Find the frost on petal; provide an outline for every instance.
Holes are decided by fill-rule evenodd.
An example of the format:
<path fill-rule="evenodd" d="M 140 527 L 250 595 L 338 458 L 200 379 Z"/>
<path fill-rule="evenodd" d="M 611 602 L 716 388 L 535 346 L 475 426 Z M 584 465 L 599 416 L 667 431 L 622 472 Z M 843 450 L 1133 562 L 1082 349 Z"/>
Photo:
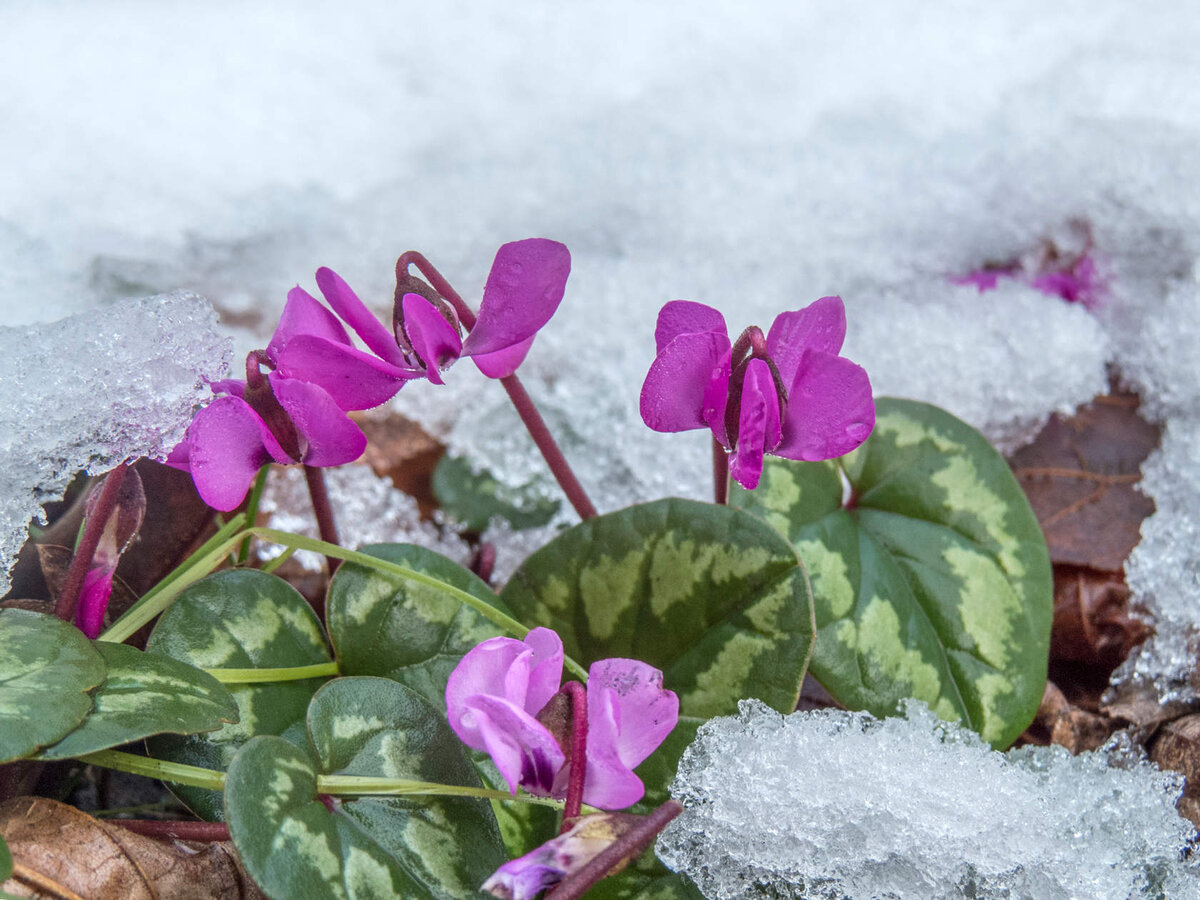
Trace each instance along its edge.
<path fill-rule="evenodd" d="M 556 775 L 565 762 L 565 755 L 550 731 L 523 709 L 504 698 L 478 693 L 467 699 L 463 706 L 463 719 L 477 732 L 485 750 L 490 755 L 515 796 L 518 785 L 535 794 L 547 796 L 551 793 Z"/>
<path fill-rule="evenodd" d="M 669 302 L 661 308 L 657 318 L 655 333 L 656 353 L 660 353 L 673 339 L 683 334 L 694 334 L 711 332 L 728 335 L 726 323 L 722 315 L 718 310 L 698 302 L 678 300 Z"/>
<path fill-rule="evenodd" d="M 712 400 L 714 378 L 719 383 L 723 365 L 727 368 L 730 343 L 725 333 L 708 332 L 680 335 L 670 342 L 658 355 L 652 364 L 641 391 L 640 411 L 646 425 L 657 432 L 675 432 L 705 427 L 706 400 Z"/>
<path fill-rule="evenodd" d="M 405 366 L 405 361 L 394 337 L 339 275 L 327 267 L 321 267 L 316 273 L 317 284 L 323 295 L 337 314 L 354 330 L 374 354 L 395 366 Z"/>
<path fill-rule="evenodd" d="M 299 335 L 286 344 L 277 360 L 279 373 L 287 377 L 313 383 L 324 389 L 343 410 L 367 409 L 385 403 L 409 380 L 425 376 L 424 370 L 398 367 L 355 348 L 342 345 L 311 335 Z"/>
<path fill-rule="evenodd" d="M 782 436 L 779 397 L 769 365 L 763 360 L 755 358 L 748 361 L 739 405 L 739 430 L 733 455 L 730 460 L 730 475 L 748 491 L 756 488 L 761 476 L 764 454 L 773 450 L 780 442 Z"/>
<path fill-rule="evenodd" d="M 488 354 L 523 342 L 532 337 L 552 317 L 563 297 L 571 263 L 569 252 L 565 245 L 548 239 L 529 239 L 505 244 L 498 250 L 486 283 L 477 321 L 463 345 L 463 355 Z"/>
<path fill-rule="evenodd" d="M 303 334 L 313 335 L 343 345 L 351 345 L 350 339 L 340 321 L 305 290 L 297 286 L 290 291 L 281 317 L 266 351 L 270 359 L 276 360 L 283 347 L 296 336 Z"/>
<path fill-rule="evenodd" d="M 246 402 L 236 397 L 227 396 L 218 398 L 197 413 L 187 433 L 189 469 L 201 498 L 209 505 L 221 511 L 233 510 L 243 500 L 259 468 L 268 461 L 293 462 L 283 452 L 261 419 Z"/>
<path fill-rule="evenodd" d="M 413 348 L 425 366 L 425 374 L 433 384 L 442 384 L 440 369 L 458 359 L 462 351 L 463 343 L 456 330 L 427 298 L 409 292 L 402 297 L 402 307 L 404 330 Z"/>
<path fill-rule="evenodd" d="M 809 351 L 802 359 L 788 395 L 788 404 L 783 426 L 783 439 L 773 451 L 774 455 L 797 460 L 814 461 L 839 457 L 855 449 L 865 441 L 874 427 L 875 411 L 871 387 L 867 373 L 859 366 L 841 357 L 817 351 Z"/>
<path fill-rule="evenodd" d="M 781 313 L 773 322 L 767 337 L 768 352 L 778 369 L 785 385 L 792 383 L 803 352 L 809 349 L 837 355 L 840 351 L 844 341 L 846 330 L 846 319 L 844 306 L 840 296 L 822 297 L 802 310 Z"/>
<path fill-rule="evenodd" d="M 316 385 L 270 373 L 270 383 L 275 396 L 307 443 L 302 462 L 314 466 L 335 466 L 354 461 L 365 451 L 367 439 L 361 430 L 322 388 Z"/>

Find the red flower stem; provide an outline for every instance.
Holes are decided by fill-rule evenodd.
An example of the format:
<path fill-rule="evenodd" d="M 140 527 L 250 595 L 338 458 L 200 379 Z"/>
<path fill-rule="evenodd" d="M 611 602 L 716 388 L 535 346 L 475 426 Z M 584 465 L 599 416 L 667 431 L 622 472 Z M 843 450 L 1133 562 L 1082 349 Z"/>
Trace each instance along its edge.
<path fill-rule="evenodd" d="M 664 803 L 586 864 L 561 882 L 557 887 L 545 896 L 554 900 L 576 900 L 608 874 L 613 867 L 624 861 L 634 859 L 641 854 L 672 820 L 683 811 L 683 807 L 677 800 L 671 799 Z"/>
<path fill-rule="evenodd" d="M 728 464 L 728 453 L 722 445 L 714 438 L 712 442 L 713 468 L 714 503 L 720 505 L 726 505 L 728 501 L 729 471 Z"/>
<path fill-rule="evenodd" d="M 572 728 L 571 763 L 562 821 L 559 834 L 565 833 L 574 825 L 574 821 L 581 813 L 587 766 L 586 761 L 588 727 L 586 690 L 580 682 L 570 681 L 561 688 L 570 695 L 572 707 Z"/>
<path fill-rule="evenodd" d="M 82 535 L 73 555 L 57 600 L 54 612 L 57 617 L 68 622 L 74 622 L 81 589 L 108 520 L 115 506 L 128 469 L 123 462 L 110 471 L 105 477 L 95 506 L 91 514 L 86 518 Z"/>
<path fill-rule="evenodd" d="M 333 544 L 339 544 L 338 533 L 322 469 L 318 467 L 304 465 L 304 471 L 321 540 Z M 340 564 L 340 560 L 327 556 L 328 573 L 332 576 Z"/>
<path fill-rule="evenodd" d="M 597 512 L 530 397 L 515 374 L 500 379 L 522 420 L 557 481 L 579 516 L 585 520 L 596 516 Z M 432 264 L 421 254 L 415 251 L 407 251 L 398 259 L 397 268 L 407 270 L 408 265 L 415 265 L 437 292 L 453 306 L 463 326 L 470 332 L 476 322 L 475 314 Z"/>
<path fill-rule="evenodd" d="M 110 819 L 109 822 L 136 833 L 151 837 L 203 842 L 218 841 L 230 841 L 229 827 L 222 822 L 153 820 L 141 819 Z"/>

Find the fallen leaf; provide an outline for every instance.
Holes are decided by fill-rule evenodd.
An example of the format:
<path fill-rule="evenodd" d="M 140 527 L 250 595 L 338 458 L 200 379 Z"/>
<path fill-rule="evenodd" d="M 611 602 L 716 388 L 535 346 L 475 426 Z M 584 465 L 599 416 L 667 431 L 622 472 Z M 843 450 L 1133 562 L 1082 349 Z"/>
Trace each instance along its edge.
<path fill-rule="evenodd" d="M 66 804 L 39 797 L 21 797 L 0 804 L 0 834 L 7 843 L 13 859 L 13 873 L 0 889 L 16 896 L 35 898 L 86 898 L 90 900 L 258 900 L 264 896 L 241 867 L 229 842 L 205 843 L 154 839 L 94 818 Z"/>
<path fill-rule="evenodd" d="M 1149 748 L 1150 759 L 1161 768 L 1180 772 L 1186 779 L 1183 793 L 1177 805 L 1179 812 L 1200 827 L 1200 714 L 1193 714 L 1170 722 L 1161 728 Z"/>
<path fill-rule="evenodd" d="M 1089 568 L 1062 564 L 1054 567 L 1054 612 L 1051 642 L 1051 659 L 1097 664 L 1110 672 L 1125 659 L 1133 648 L 1143 642 L 1151 630 L 1146 617 L 1139 614 L 1130 604 L 1131 592 L 1121 577 Z"/>
<path fill-rule="evenodd" d="M 364 458 L 378 477 L 389 477 L 395 487 L 415 498 L 423 518 L 429 518 L 438 506 L 432 488 L 433 472 L 446 449 L 443 444 L 424 430 L 417 422 L 395 413 L 382 416 L 365 414 L 353 417 L 369 440 Z"/>
<path fill-rule="evenodd" d="M 1117 729 L 1117 723 L 1107 717 L 1073 706 L 1055 683 L 1049 680 L 1034 720 L 1021 738 L 1020 743 L 1043 745 L 1056 744 L 1064 747 L 1073 754 L 1098 749 Z"/>

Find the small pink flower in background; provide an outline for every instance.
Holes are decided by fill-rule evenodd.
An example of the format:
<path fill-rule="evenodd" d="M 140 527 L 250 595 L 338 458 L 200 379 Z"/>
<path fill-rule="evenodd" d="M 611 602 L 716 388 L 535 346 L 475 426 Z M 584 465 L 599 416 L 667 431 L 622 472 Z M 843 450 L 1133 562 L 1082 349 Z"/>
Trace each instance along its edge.
<path fill-rule="evenodd" d="M 392 333 L 377 319 L 343 279 L 327 267 L 318 270 L 315 280 L 336 317 L 299 287 L 292 289 L 282 322 L 268 350 L 284 375 L 321 385 L 345 409 L 363 409 L 383 403 L 411 379 L 424 378 L 441 385 L 440 372 L 462 356 L 471 356 L 482 373 L 495 379 L 513 374 L 528 352 L 539 329 L 549 321 L 562 299 L 570 269 L 570 253 L 563 244 L 545 239 L 531 239 L 504 244 L 497 253 L 484 290 L 477 322 L 464 341 L 458 320 L 451 306 L 408 291 L 397 297 Z M 350 326 L 371 352 L 355 348 L 338 318 Z"/>
<path fill-rule="evenodd" d="M 869 378 L 862 368 L 839 356 L 846 330 L 845 310 L 840 297 L 824 297 L 803 309 L 778 315 L 765 338 L 758 326 L 751 326 L 731 345 L 723 315 L 708 305 L 687 301 L 671 301 L 660 310 L 655 334 L 657 354 L 644 383 L 639 404 L 643 421 L 655 431 L 672 432 L 709 427 L 717 441 L 731 453 L 729 474 L 745 488 L 755 489 L 761 476 L 764 453 L 808 462 L 842 456 L 859 446 L 873 430 L 875 414 Z"/>
<path fill-rule="evenodd" d="M 514 794 L 519 786 L 533 794 L 563 798 L 566 792 L 569 765 L 562 746 L 538 716 L 560 689 L 563 658 L 562 642 L 556 633 L 547 628 L 534 628 L 523 641 L 502 637 L 488 639 L 467 653 L 450 676 L 445 694 L 450 725 L 467 746 L 489 753 Z M 632 770 L 660 745 L 678 721 L 678 697 L 662 687 L 662 672 L 638 660 L 608 659 L 596 662 L 590 668 L 587 689 L 588 731 L 584 802 L 600 809 L 620 809 L 636 803 L 644 794 L 644 785 Z"/>
<path fill-rule="evenodd" d="M 481 890 L 504 900 L 530 900 L 542 891 L 552 887 L 580 869 L 608 847 L 637 821 L 637 817 L 619 813 L 597 813 L 581 817 L 570 830 L 554 838 L 525 855 L 504 864 L 482 885 Z"/>
<path fill-rule="evenodd" d="M 146 507 L 146 500 L 142 482 L 136 470 L 129 468 L 118 490 L 115 504 L 105 523 L 80 591 L 75 624 L 90 639 L 96 639 L 100 632 L 111 597 L 115 572 L 121 556 L 140 530 Z M 101 491 L 98 487 L 88 498 L 85 513 L 85 520 L 93 515 Z"/>

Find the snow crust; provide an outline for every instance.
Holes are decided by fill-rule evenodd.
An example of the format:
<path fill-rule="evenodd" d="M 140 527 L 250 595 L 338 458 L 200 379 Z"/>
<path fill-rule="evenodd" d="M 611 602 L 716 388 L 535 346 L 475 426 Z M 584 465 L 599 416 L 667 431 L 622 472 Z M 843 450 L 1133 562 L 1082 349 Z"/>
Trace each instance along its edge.
<path fill-rule="evenodd" d="M 671 868 L 690 876 L 709 900 L 804 898 L 811 900 L 935 900 L 1018 897 L 1033 900 L 1067 900 L 1071 898 L 1200 897 L 1200 869 L 1182 856 L 1194 847 L 1195 831 L 1174 809 L 1183 778 L 1163 772 L 1116 746 L 1074 757 L 1061 748 L 1032 748 L 1001 754 L 984 745 L 973 732 L 938 720 L 924 705 L 909 701 L 905 717 L 877 720 L 867 714 L 828 710 L 780 715 L 757 701 L 743 701 L 737 716 L 709 720 L 685 754 L 671 792 L 686 808 L 659 839 L 655 852 Z"/>

